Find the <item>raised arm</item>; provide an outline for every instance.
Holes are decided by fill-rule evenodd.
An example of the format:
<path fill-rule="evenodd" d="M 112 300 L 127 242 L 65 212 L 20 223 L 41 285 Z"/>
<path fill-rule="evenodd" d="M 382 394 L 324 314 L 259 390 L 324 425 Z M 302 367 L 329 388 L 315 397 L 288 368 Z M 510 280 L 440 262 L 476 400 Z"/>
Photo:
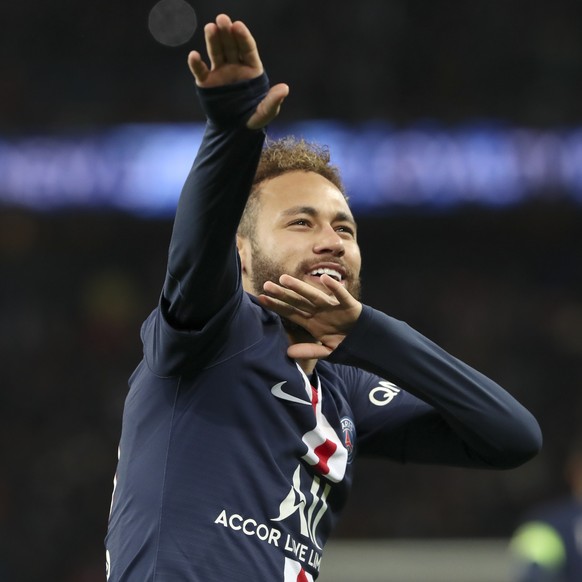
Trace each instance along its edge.
<path fill-rule="evenodd" d="M 264 139 L 263 129 L 278 113 L 282 102 L 289 90 L 283 83 L 269 88 L 254 38 L 242 22 L 232 22 L 228 16 L 222 14 L 204 28 L 210 67 L 205 63 L 197 51 L 189 53 L 188 64 L 195 78 L 202 106 L 208 118 L 207 128 L 199 152 L 185 184 L 179 201 L 170 245 L 167 274 L 161 301 L 163 311 L 171 324 L 180 329 L 196 329 L 202 327 L 228 300 L 236 290 L 240 278 L 235 243 L 236 229 L 247 199 Z"/>

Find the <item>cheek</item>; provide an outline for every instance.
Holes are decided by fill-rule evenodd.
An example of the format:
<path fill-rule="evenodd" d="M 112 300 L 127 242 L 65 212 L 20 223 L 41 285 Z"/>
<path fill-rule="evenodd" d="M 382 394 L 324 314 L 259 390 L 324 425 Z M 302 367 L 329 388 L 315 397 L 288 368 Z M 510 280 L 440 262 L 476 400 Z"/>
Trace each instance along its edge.
<path fill-rule="evenodd" d="M 274 260 L 291 266 L 295 263 L 299 262 L 307 256 L 311 249 L 309 242 L 305 237 L 298 236 L 294 233 L 282 233 L 264 238 L 261 250 Z"/>
<path fill-rule="evenodd" d="M 287 252 L 285 253 L 281 253 L 275 252 L 274 255 L 276 258 L 277 263 L 283 267 L 286 273 L 290 274 L 293 276 L 297 276 L 298 272 L 302 271 L 301 264 L 305 259 L 302 255 Z"/>
<path fill-rule="evenodd" d="M 355 274 L 359 273 L 361 269 L 361 256 L 360 251 L 358 246 L 353 247 L 355 248 L 350 249 L 347 253 L 347 259 L 353 270 Z"/>

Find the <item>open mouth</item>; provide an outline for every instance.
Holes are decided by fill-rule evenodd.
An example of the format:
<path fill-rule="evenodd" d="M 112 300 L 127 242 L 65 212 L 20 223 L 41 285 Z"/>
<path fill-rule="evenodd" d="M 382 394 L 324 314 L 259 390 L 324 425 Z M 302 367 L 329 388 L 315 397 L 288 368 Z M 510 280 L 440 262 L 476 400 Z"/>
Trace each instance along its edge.
<path fill-rule="evenodd" d="M 315 269 L 308 273 L 309 276 L 314 277 L 319 279 L 323 274 L 325 274 L 333 278 L 340 283 L 344 283 L 344 274 L 336 269 L 324 267 L 320 267 Z"/>

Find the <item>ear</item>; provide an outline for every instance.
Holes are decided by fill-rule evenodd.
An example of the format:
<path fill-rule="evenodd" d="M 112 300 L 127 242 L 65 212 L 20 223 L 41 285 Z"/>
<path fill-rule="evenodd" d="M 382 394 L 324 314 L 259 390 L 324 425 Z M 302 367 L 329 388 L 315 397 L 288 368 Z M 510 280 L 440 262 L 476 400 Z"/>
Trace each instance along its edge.
<path fill-rule="evenodd" d="M 236 243 L 241 263 L 241 267 L 243 276 L 247 275 L 251 264 L 251 245 L 249 239 L 238 234 L 236 236 Z"/>
<path fill-rule="evenodd" d="M 249 293 L 253 293 L 253 287 L 251 282 L 252 272 L 252 249 L 250 240 L 246 237 L 241 236 L 237 234 L 236 241 L 241 264 L 241 276 L 243 289 Z"/>

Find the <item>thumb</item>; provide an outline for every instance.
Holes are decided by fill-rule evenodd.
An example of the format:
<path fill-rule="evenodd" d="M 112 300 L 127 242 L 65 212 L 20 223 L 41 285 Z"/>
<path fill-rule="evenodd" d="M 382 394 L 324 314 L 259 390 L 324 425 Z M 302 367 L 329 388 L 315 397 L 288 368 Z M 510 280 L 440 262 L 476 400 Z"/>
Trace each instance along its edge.
<path fill-rule="evenodd" d="M 277 116 L 280 110 L 282 103 L 289 93 L 289 89 L 288 85 L 282 83 L 273 86 L 263 100 L 258 105 L 254 113 L 247 122 L 247 127 L 254 130 L 263 128 Z"/>
<path fill-rule="evenodd" d="M 333 350 L 329 347 L 320 344 L 310 343 L 299 343 L 290 345 L 287 351 L 288 357 L 295 359 L 318 359 L 327 358 Z"/>

